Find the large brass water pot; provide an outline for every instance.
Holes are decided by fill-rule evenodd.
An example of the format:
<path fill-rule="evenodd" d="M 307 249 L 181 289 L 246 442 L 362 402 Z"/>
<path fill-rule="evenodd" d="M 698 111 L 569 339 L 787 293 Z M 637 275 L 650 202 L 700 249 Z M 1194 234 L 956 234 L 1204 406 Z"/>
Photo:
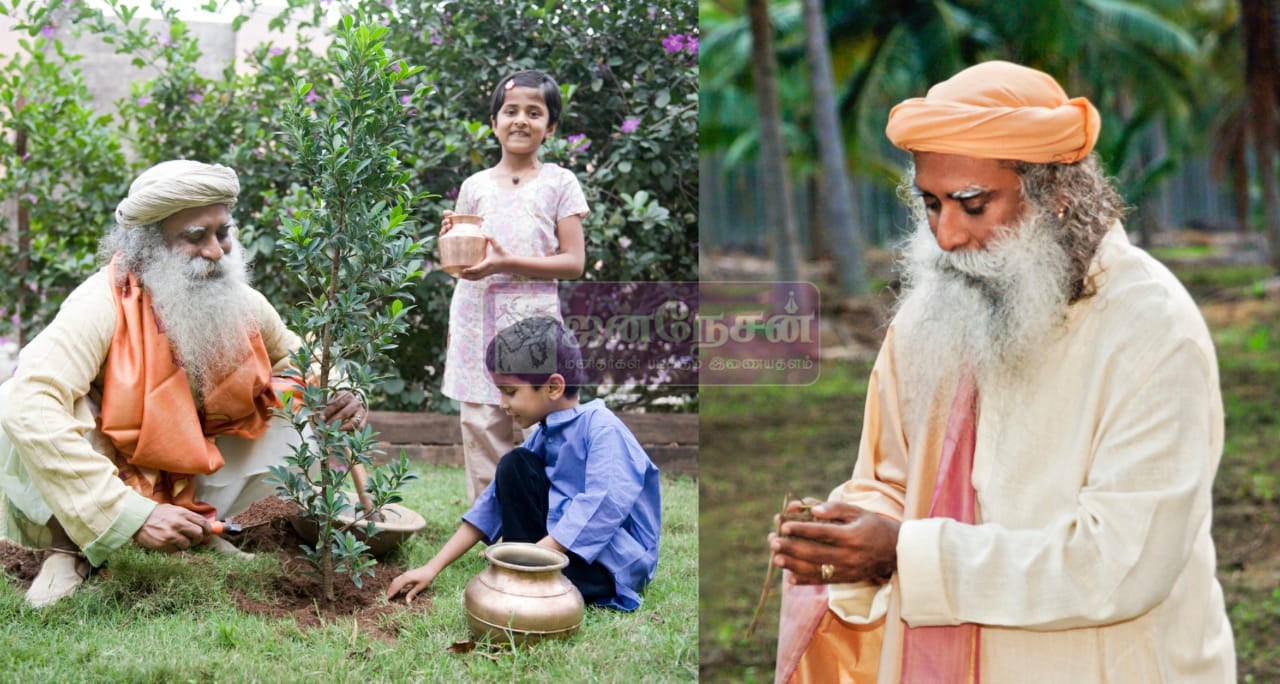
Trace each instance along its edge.
<path fill-rule="evenodd" d="M 579 591 L 561 572 L 568 564 L 568 558 L 556 550 L 524 542 L 502 542 L 489 547 L 485 552 L 489 565 L 470 580 L 464 591 L 464 605 L 471 631 L 478 637 L 487 635 L 493 640 L 511 640 L 517 643 L 540 639 L 569 636 L 579 629 L 584 613 L 584 601 Z"/>

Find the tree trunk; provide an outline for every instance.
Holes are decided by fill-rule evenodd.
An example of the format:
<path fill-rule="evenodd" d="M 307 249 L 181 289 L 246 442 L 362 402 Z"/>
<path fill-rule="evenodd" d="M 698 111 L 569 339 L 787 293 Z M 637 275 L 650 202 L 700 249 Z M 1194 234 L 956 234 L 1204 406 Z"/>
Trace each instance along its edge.
<path fill-rule="evenodd" d="M 1230 161 L 1232 192 L 1235 204 L 1237 224 L 1236 232 L 1242 235 L 1248 233 L 1249 215 L 1249 180 L 1245 146 L 1242 144 L 1234 150 Z"/>
<path fill-rule="evenodd" d="M 1241 0 L 1242 13 L 1241 20 L 1244 34 L 1246 82 L 1250 97 L 1249 105 L 1253 139 L 1263 203 L 1264 233 L 1267 242 L 1270 262 L 1273 268 L 1280 270 L 1280 184 L 1276 176 L 1277 137 L 1280 133 L 1280 60 L 1277 56 L 1275 0 Z"/>
<path fill-rule="evenodd" d="M 850 181 L 845 162 L 845 151 L 837 109 L 825 19 L 822 12 L 821 0 L 804 0 L 803 4 L 811 85 L 814 102 L 815 131 L 820 159 L 823 202 L 821 204 L 827 233 L 830 237 L 838 291 L 843 296 L 865 294 L 866 282 L 864 261 L 865 241 L 856 223 Z"/>
<path fill-rule="evenodd" d="M 16 323 L 16 339 L 19 350 L 25 346 L 28 337 L 25 322 L 28 311 L 36 308 L 34 302 L 30 308 L 24 305 L 28 299 L 33 299 L 31 285 L 28 281 L 30 271 L 31 233 L 28 200 L 28 192 L 24 187 L 16 196 L 17 216 L 17 227 L 16 248 L 18 256 L 17 271 L 17 281 L 20 286 L 17 292 L 14 304 Z M 27 132 L 25 128 L 18 128 L 15 135 L 15 158 L 22 159 L 27 155 Z M 15 115 L 24 105 L 24 101 L 20 98 L 15 109 Z"/>
<path fill-rule="evenodd" d="M 778 280 L 795 281 L 799 278 L 797 230 L 782 138 L 776 63 L 773 44 L 773 29 L 769 18 L 767 0 L 749 0 L 749 18 L 752 37 L 752 68 L 755 97 L 760 120 L 760 162 L 764 191 L 773 197 L 765 201 L 765 216 L 774 235 L 775 259 Z"/>

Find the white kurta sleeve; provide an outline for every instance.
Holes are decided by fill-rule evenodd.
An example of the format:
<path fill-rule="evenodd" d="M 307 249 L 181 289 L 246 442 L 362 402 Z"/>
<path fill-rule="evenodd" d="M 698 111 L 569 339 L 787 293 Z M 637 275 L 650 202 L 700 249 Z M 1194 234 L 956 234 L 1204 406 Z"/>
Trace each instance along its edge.
<path fill-rule="evenodd" d="M 833 491 L 829 500 L 852 504 L 896 520 L 904 519 L 904 502 L 907 467 L 907 448 L 898 407 L 897 388 L 892 351 L 892 331 L 891 329 L 870 376 L 859 451 L 851 479 Z M 841 619 L 854 624 L 870 624 L 882 619 L 887 610 L 890 585 L 862 582 L 853 584 L 832 584 L 829 589 L 829 606 Z"/>
<path fill-rule="evenodd" d="M 67 297 L 54 320 L 20 352 L 17 374 L 6 383 L 0 427 L 7 433 L 26 473 L 49 509 L 94 565 L 100 565 L 113 550 L 128 542 L 156 505 L 129 488 L 117 477 L 117 469 L 107 456 L 94 450 L 85 435 L 96 426 L 81 403 L 104 364 L 116 326 L 117 312 L 105 271 L 98 272 Z"/>

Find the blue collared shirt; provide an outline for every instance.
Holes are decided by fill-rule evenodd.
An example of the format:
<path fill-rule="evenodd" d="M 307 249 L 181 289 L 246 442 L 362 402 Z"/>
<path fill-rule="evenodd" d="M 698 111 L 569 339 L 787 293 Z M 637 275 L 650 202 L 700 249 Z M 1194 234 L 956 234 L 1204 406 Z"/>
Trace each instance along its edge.
<path fill-rule="evenodd" d="M 599 604 L 630 612 L 641 604 L 640 592 L 653 578 L 656 570 L 661 522 L 661 501 L 658 469 L 621 420 L 600 399 L 549 415 L 523 445 L 545 459 L 545 471 L 550 483 L 547 527 L 550 537 L 588 562 L 598 561 L 613 575 L 617 594 Z M 495 485 L 490 483 L 463 518 L 480 530 L 491 544 L 501 536 L 501 510 L 495 494 Z"/>

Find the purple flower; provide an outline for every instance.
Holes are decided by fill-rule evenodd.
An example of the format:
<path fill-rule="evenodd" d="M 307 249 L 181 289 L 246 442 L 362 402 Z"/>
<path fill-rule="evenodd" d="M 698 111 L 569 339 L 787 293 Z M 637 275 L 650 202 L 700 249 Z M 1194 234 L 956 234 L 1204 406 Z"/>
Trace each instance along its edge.
<path fill-rule="evenodd" d="M 430 45 L 440 45 L 443 43 L 443 39 L 441 35 L 437 32 L 433 30 L 429 38 Z"/>
<path fill-rule="evenodd" d="M 52 39 L 55 34 L 55 26 L 52 24 L 46 24 L 39 31 L 40 35 L 47 39 Z"/>
<path fill-rule="evenodd" d="M 284 54 L 284 49 L 280 47 L 276 46 L 271 46 L 268 51 L 268 55 L 272 56 L 276 56 Z"/>
<path fill-rule="evenodd" d="M 197 91 L 189 91 L 188 96 L 192 102 L 198 104 L 202 102 L 204 98 L 203 94 Z"/>
<path fill-rule="evenodd" d="M 682 34 L 670 34 L 660 41 L 664 49 L 668 53 L 674 53 L 679 52 L 684 49 L 685 36 Z"/>
<path fill-rule="evenodd" d="M 445 199 L 454 200 L 458 197 L 459 191 L 459 187 L 453 187 L 443 195 Z"/>
<path fill-rule="evenodd" d="M 592 144 L 590 140 L 586 139 L 585 134 L 575 134 L 568 136 L 567 140 L 570 150 L 575 153 L 587 150 Z"/>
<path fill-rule="evenodd" d="M 29 160 L 30 156 L 30 152 L 26 152 L 21 156 L 20 160 L 23 164 Z"/>
<path fill-rule="evenodd" d="M 319 95 L 314 88 L 307 92 L 304 98 L 305 104 L 311 105 L 323 98 Z"/>
<path fill-rule="evenodd" d="M 389 67 L 390 70 L 396 73 L 401 73 L 401 67 L 399 61 L 392 63 Z"/>
<path fill-rule="evenodd" d="M 400 97 L 400 103 L 405 106 L 410 105 L 412 100 L 412 96 L 407 94 Z"/>
<path fill-rule="evenodd" d="M 635 117 L 626 117 L 621 125 L 620 130 L 622 133 L 627 134 L 634 132 L 639 129 L 640 119 Z"/>
<path fill-rule="evenodd" d="M 136 103 L 138 107 L 146 107 L 151 101 L 151 97 L 143 95 L 137 98 Z"/>
<path fill-rule="evenodd" d="M 698 51 L 699 45 L 699 39 L 697 35 L 690 34 L 686 37 L 685 48 L 689 53 L 697 55 Z"/>
<path fill-rule="evenodd" d="M 618 246 L 622 249 L 628 249 L 632 243 L 630 239 L 626 237 L 620 237 L 618 240 Z"/>

